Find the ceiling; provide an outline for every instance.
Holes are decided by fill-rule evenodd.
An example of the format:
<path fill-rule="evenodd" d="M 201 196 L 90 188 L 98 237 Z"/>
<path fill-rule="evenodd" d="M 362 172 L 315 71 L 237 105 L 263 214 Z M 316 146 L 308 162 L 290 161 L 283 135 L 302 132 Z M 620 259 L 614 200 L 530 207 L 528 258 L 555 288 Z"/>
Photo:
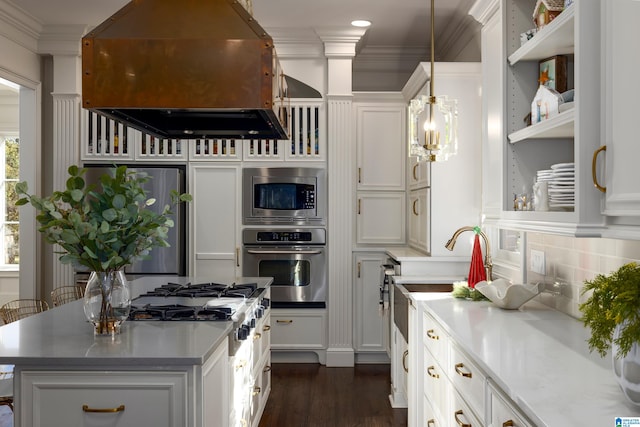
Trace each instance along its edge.
<path fill-rule="evenodd" d="M 269 32 L 277 30 L 277 34 L 289 31 L 306 38 L 319 40 L 314 31 L 324 29 L 349 29 L 351 20 L 364 19 L 371 21 L 372 25 L 357 46 L 357 55 L 354 61 L 354 70 L 358 65 L 358 61 L 364 61 L 368 55 L 376 58 L 378 65 L 385 56 L 396 62 L 405 60 L 404 56 L 409 59 L 411 70 L 420 60 L 428 61 L 430 41 L 430 0 L 251 0 L 255 19 Z M 102 22 L 126 4 L 129 0 L 3 0 L 23 10 L 43 26 L 52 25 L 79 24 L 91 27 Z M 450 51 L 450 46 L 461 33 L 462 28 L 477 25 L 467 13 L 474 0 L 435 0 L 436 36 L 436 56 L 449 60 L 444 52 Z"/>

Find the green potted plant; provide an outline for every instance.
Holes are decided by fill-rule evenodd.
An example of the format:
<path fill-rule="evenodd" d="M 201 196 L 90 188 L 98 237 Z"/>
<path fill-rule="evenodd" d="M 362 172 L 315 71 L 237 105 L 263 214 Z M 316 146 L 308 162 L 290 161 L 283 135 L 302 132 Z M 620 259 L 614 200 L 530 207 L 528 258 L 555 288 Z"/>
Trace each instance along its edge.
<path fill-rule="evenodd" d="M 114 167 L 111 172 L 100 177 L 100 189 L 95 185 L 87 185 L 83 177 L 87 170 L 74 165 L 69 167 L 65 190 L 53 192 L 48 198 L 29 194 L 26 182 L 16 183 L 16 192 L 21 197 L 16 204 L 20 206 L 30 203 L 38 213 L 36 218 L 46 242 L 58 245 L 61 263 L 85 267 L 92 272 L 85 293 L 85 315 L 95 325 L 95 334 L 113 334 L 119 332 L 121 323 L 127 318 L 130 304 L 129 290 L 122 269 L 127 265 L 147 257 L 154 247 L 168 246 L 167 230 L 175 224 L 171 218 L 173 205 L 192 200 L 190 195 L 171 191 L 172 206 L 164 206 L 160 213 L 148 209 L 156 200 L 148 198 L 143 186 L 150 178 L 146 174 L 131 170 L 124 166 Z"/>
<path fill-rule="evenodd" d="M 640 384 L 640 349 L 638 345 L 640 341 L 640 266 L 634 262 L 630 262 L 608 275 L 599 274 L 592 280 L 585 281 L 585 286 L 581 294 L 585 295 L 591 293 L 587 300 L 578 307 L 582 313 L 581 319 L 586 326 L 590 328 L 591 334 L 588 343 L 590 351 L 596 351 L 603 357 L 611 350 L 612 354 L 614 373 L 626 397 L 634 404 L 640 404 L 636 393 L 630 392 L 632 383 Z"/>

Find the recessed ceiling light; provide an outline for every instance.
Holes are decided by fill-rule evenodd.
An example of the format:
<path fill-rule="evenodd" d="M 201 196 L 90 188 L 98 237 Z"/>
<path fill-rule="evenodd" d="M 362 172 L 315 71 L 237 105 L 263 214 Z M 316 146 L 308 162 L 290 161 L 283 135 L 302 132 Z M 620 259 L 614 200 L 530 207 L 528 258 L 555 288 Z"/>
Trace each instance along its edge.
<path fill-rule="evenodd" d="M 351 25 L 357 27 L 361 27 L 365 28 L 371 26 L 371 22 L 367 20 L 355 20 L 351 22 Z"/>

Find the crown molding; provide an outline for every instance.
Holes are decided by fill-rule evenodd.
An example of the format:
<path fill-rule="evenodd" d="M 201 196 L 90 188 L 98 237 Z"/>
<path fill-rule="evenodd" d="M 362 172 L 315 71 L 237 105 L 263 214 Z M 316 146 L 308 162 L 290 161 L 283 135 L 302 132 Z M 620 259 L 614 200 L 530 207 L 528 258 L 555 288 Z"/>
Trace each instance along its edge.
<path fill-rule="evenodd" d="M 477 0 L 472 6 L 469 10 L 469 14 L 477 21 L 481 24 L 485 25 L 491 17 L 499 8 L 500 0 Z"/>
<path fill-rule="evenodd" d="M 32 16 L 11 2 L 6 0 L 0 0 L 0 35 L 33 52 L 37 52 L 37 44 L 40 32 L 42 31 L 42 24 Z"/>
<path fill-rule="evenodd" d="M 82 37 L 86 32 L 88 27 L 85 25 L 49 25 L 44 27 L 42 32 L 38 41 L 38 53 L 43 54 L 81 56 L 81 41 Z"/>

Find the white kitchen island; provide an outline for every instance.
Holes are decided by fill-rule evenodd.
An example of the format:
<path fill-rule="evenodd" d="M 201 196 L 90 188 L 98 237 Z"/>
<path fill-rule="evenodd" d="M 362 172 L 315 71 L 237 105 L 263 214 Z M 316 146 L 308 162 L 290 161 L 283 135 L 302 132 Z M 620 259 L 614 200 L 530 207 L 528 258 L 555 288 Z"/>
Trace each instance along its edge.
<path fill-rule="evenodd" d="M 121 426 L 227 426 L 237 418 L 239 425 L 243 416 L 247 425 L 257 425 L 271 384 L 263 384 L 261 392 L 252 394 L 265 398 L 263 402 L 255 401 L 242 408 L 234 404 L 236 391 L 259 386 L 252 384 L 233 385 L 235 371 L 246 370 L 249 379 L 259 382 L 252 371 L 252 363 L 264 367 L 268 362 L 268 345 L 257 346 L 258 350 L 243 345 L 235 356 L 229 354 L 229 335 L 233 328 L 232 321 L 128 321 L 123 324 L 122 333 L 114 337 L 94 337 L 93 328 L 84 317 L 82 301 L 75 301 L 28 318 L 0 327 L 0 364 L 15 364 L 14 387 L 15 411 L 14 426 L 91 426 L 98 425 Z M 153 277 L 141 278 L 131 282 L 133 297 L 170 281 L 198 283 L 199 278 Z M 262 335 L 255 330 L 269 324 L 267 315 L 260 319 L 247 341 L 253 344 Z M 268 278 L 237 278 L 236 283 L 256 282 L 259 287 L 268 287 L 272 280 Z"/>
<path fill-rule="evenodd" d="M 587 344 L 589 333 L 581 322 L 535 301 L 529 302 L 518 310 L 503 310 L 486 301 L 478 302 L 456 299 L 447 294 L 410 293 L 414 304 L 410 309 L 409 426 L 442 426 L 459 425 L 553 427 L 572 426 L 597 427 L 616 426 L 616 417 L 640 418 L 640 409 L 628 403 L 614 378 L 610 356 L 604 359 L 589 352 Z"/>

